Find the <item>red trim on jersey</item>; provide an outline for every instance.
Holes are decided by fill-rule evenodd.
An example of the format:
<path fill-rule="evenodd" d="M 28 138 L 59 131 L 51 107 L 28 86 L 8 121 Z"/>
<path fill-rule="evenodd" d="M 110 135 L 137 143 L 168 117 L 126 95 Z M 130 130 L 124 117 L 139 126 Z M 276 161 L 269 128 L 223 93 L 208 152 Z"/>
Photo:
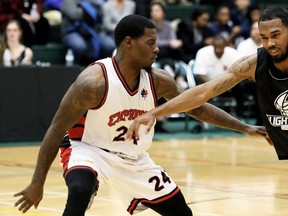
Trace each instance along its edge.
<path fill-rule="evenodd" d="M 126 90 L 131 96 L 135 95 L 138 91 L 138 88 L 137 88 L 133 91 L 131 90 L 125 80 L 120 71 L 116 61 L 114 57 L 113 56 L 112 61 L 113 65 L 117 75 L 123 85 Z"/>
<path fill-rule="evenodd" d="M 153 78 L 152 73 L 148 73 L 149 77 L 150 84 L 152 93 L 153 95 L 155 108 L 157 105 L 157 97 L 155 87 Z"/>
<path fill-rule="evenodd" d="M 155 204 L 163 202 L 171 198 L 177 194 L 180 190 L 177 186 L 172 192 L 168 194 L 161 197 L 157 198 L 153 200 L 141 199 L 133 199 L 130 204 L 127 210 L 132 216 L 134 210 L 135 210 L 137 206 L 140 202 L 143 203 L 148 203 Z"/>
<path fill-rule="evenodd" d="M 97 109 L 101 108 L 105 102 L 107 98 L 108 93 L 109 85 L 107 74 L 107 72 L 106 68 L 104 64 L 100 62 L 94 62 L 93 65 L 96 64 L 100 65 L 102 69 L 103 74 L 105 81 L 106 86 L 105 91 L 104 97 L 103 98 L 101 102 L 97 107 L 93 108 L 90 108 L 94 110 Z"/>

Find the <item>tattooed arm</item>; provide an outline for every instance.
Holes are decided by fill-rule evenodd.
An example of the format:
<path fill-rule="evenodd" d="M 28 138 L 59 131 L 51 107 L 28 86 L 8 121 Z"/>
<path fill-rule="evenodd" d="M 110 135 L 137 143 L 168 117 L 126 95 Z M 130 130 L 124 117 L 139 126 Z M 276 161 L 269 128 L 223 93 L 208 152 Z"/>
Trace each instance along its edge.
<path fill-rule="evenodd" d="M 250 78 L 254 79 L 254 75 L 256 64 L 256 55 L 252 55 L 254 56 L 244 57 L 235 62 L 231 67 L 228 72 L 222 75 L 215 79 L 202 84 L 187 90 L 180 95 L 164 104 L 152 110 L 151 113 L 157 117 L 165 116 L 174 113 L 181 112 L 185 112 L 189 110 L 194 109 L 202 105 L 206 102 L 212 98 L 221 94 L 233 87 L 241 81 L 245 79 Z"/>
<path fill-rule="evenodd" d="M 241 122 L 222 110 L 210 104 L 206 103 L 211 98 L 221 94 L 234 86 L 241 81 L 247 78 L 251 78 L 254 79 L 254 73 L 256 65 L 256 55 L 245 57 L 235 62 L 230 69 L 229 72 L 223 75 L 218 78 L 187 90 L 181 94 L 167 102 L 137 118 L 130 127 L 126 137 L 127 139 L 131 139 L 133 136 L 138 139 L 138 130 L 141 124 L 147 125 L 147 131 L 149 131 L 154 122 L 155 118 L 179 112 L 185 112 L 197 119 L 221 127 L 227 128 L 249 134 L 253 134 L 257 133 L 263 135 L 260 131 L 255 131 L 255 128 L 253 128 L 248 125 Z"/>
<path fill-rule="evenodd" d="M 34 173 L 30 185 L 19 193 L 15 194 L 15 196 L 22 196 L 15 204 L 15 206 L 20 205 L 19 210 L 24 213 L 32 206 L 37 207 L 43 196 L 43 189 L 47 174 L 52 163 L 58 152 L 60 144 L 67 130 L 68 130 L 86 113 L 89 108 L 96 107 L 101 101 L 105 92 L 105 81 L 101 67 L 98 65 L 94 65 L 89 67 L 81 73 L 65 94 L 55 115 L 50 126 L 45 135 L 40 148 Z"/>

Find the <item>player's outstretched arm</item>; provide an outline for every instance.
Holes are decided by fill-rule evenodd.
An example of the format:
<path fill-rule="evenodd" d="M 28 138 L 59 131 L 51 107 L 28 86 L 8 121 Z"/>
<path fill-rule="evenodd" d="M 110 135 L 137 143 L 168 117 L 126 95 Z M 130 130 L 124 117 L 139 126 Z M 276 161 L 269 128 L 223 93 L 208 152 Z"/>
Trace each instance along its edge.
<path fill-rule="evenodd" d="M 256 55 L 252 56 L 244 57 L 234 63 L 230 69 L 228 73 L 224 74 L 216 79 L 210 81 L 197 86 L 187 90 L 181 94 L 165 103 L 153 109 L 134 120 L 134 122 L 129 128 L 126 138 L 131 140 L 134 135 L 134 138 L 139 139 L 138 131 L 141 124 L 146 125 L 149 132 L 156 118 L 164 116 L 175 113 L 184 112 L 197 108 L 201 106 L 209 100 L 214 97 L 221 94 L 230 89 L 243 80 L 247 78 L 254 78 L 254 73 L 256 61 Z"/>

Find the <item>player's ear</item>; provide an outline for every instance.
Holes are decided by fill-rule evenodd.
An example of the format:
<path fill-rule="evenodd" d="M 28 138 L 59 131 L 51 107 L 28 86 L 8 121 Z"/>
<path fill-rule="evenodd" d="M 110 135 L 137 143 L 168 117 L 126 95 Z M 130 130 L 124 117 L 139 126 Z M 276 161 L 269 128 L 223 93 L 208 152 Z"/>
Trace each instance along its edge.
<path fill-rule="evenodd" d="M 124 40 L 126 48 L 131 49 L 133 41 L 133 39 L 131 37 L 127 36 Z"/>

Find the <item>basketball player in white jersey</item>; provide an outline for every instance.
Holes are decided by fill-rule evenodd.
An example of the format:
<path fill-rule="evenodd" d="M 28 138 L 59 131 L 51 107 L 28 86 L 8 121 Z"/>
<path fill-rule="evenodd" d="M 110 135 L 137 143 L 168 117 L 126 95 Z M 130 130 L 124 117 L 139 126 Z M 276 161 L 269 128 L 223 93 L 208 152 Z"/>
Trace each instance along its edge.
<path fill-rule="evenodd" d="M 154 163 L 146 151 L 152 145 L 153 129 L 147 134 L 140 130 L 141 140 L 133 139 L 129 141 L 124 139 L 129 127 L 135 118 L 154 108 L 158 98 L 163 97 L 169 100 L 183 92 L 177 86 L 173 78 L 166 71 L 150 67 L 156 60 L 159 50 L 156 44 L 157 37 L 154 24 L 148 19 L 138 15 L 130 15 L 123 18 L 118 24 L 115 30 L 115 41 L 117 48 L 116 57 L 103 59 L 95 62 L 82 72 L 66 93 L 44 138 L 39 152 L 36 166 L 31 183 L 23 190 L 14 196 L 22 196 L 15 204 L 24 213 L 28 211 L 31 206 L 37 207 L 43 196 L 43 188 L 48 171 L 60 148 L 61 152 L 61 159 L 64 169 L 64 176 L 68 190 L 68 197 L 63 216 L 83 216 L 91 203 L 90 198 L 95 196 L 100 185 L 107 181 L 118 192 L 124 206 L 130 214 L 146 208 L 150 208 L 162 215 L 169 216 L 192 216 L 192 211 L 188 206 L 179 188 L 169 175 L 159 166 Z M 203 105 L 204 112 L 189 112 L 201 120 L 209 120 L 220 126 L 241 130 L 250 129 L 252 134 L 259 132 L 258 128 L 246 125 L 212 105 Z M 64 142 L 60 143 L 65 135 Z"/>

